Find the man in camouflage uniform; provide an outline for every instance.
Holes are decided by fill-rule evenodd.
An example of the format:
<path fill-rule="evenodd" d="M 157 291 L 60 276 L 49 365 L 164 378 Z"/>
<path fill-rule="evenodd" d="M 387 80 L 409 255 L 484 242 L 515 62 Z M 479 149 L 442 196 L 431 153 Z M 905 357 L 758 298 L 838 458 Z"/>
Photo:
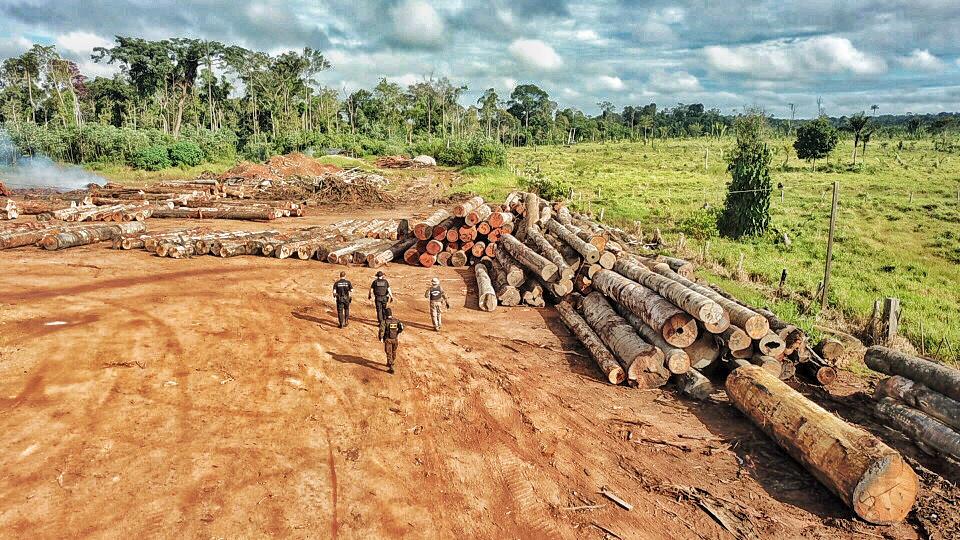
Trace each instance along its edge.
<path fill-rule="evenodd" d="M 384 307 L 384 319 L 380 324 L 378 337 L 384 344 L 384 348 L 387 359 L 388 372 L 394 374 L 394 366 L 398 344 L 398 339 L 404 328 L 403 324 L 392 315 L 392 310 L 388 307 Z"/>
<path fill-rule="evenodd" d="M 339 327 L 343 328 L 348 325 L 350 305 L 351 301 L 352 285 L 350 281 L 346 279 L 346 273 L 341 271 L 339 280 L 334 283 L 333 287 L 334 297 L 336 302 L 338 315 Z"/>
<path fill-rule="evenodd" d="M 384 310 L 387 309 L 387 303 L 393 301 L 393 297 L 389 282 L 385 278 L 384 274 L 381 270 L 376 273 L 376 279 L 372 282 L 368 296 L 368 300 L 373 296 L 376 308 L 378 324 L 382 323 L 384 319 Z"/>
<path fill-rule="evenodd" d="M 440 282 L 438 278 L 434 277 L 431 281 L 431 287 L 427 289 L 425 296 L 430 302 L 430 311 L 433 324 L 435 331 L 439 331 L 441 327 L 441 306 L 445 304 L 447 309 L 450 309 L 450 304 L 444 292 L 440 286 Z"/>

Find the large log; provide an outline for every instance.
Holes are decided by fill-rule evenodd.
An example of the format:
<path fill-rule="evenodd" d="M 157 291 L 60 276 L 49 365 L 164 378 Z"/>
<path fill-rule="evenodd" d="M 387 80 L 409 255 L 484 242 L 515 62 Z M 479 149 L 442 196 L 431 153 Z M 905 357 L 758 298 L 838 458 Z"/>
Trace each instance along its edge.
<path fill-rule="evenodd" d="M 713 393 L 714 389 L 713 385 L 710 380 L 698 371 L 699 370 L 691 369 L 689 371 L 675 376 L 678 388 L 685 395 L 695 400 L 705 400 Z"/>
<path fill-rule="evenodd" d="M 877 386 L 876 393 L 878 399 L 885 397 L 895 398 L 910 406 L 928 415 L 960 432 L 960 401 L 955 400 L 938 393 L 923 385 L 900 376 L 895 375 L 884 380 Z"/>
<path fill-rule="evenodd" d="M 672 279 L 714 301 L 727 311 L 731 323 L 741 328 L 753 339 L 758 339 L 766 335 L 769 331 L 769 323 L 765 317 L 744 306 L 739 303 L 724 297 L 712 289 L 696 283 L 686 278 L 674 271 L 666 264 L 658 263 L 651 268 L 656 273 Z"/>
<path fill-rule="evenodd" d="M 428 240 L 432 239 L 433 227 L 440 224 L 445 220 L 450 217 L 450 213 L 445 209 L 439 209 L 432 214 L 414 225 L 414 235 L 420 240 Z"/>
<path fill-rule="evenodd" d="M 402 256 L 405 251 L 417 243 L 417 239 L 414 237 L 397 243 L 392 246 L 377 253 L 370 254 L 367 258 L 367 266 L 373 268 L 378 268 Z"/>
<path fill-rule="evenodd" d="M 752 339 L 741 329 L 735 326 L 730 326 L 720 334 L 728 348 L 732 351 L 742 350 L 752 346 Z"/>
<path fill-rule="evenodd" d="M 558 250 L 553 247 L 550 243 L 536 227 L 528 229 L 526 242 L 542 256 L 556 265 L 558 269 L 558 279 L 571 281 L 575 272 L 573 268 L 569 266 L 564 258 Z"/>
<path fill-rule="evenodd" d="M 642 339 L 628 322 L 617 314 L 603 295 L 598 292 L 594 292 L 582 299 L 580 310 L 585 320 L 627 369 L 627 377 L 631 385 L 643 388 L 656 388 L 666 383 L 670 374 L 663 364 L 663 353 Z"/>
<path fill-rule="evenodd" d="M 598 263 L 600 256 L 600 251 L 593 245 L 580 238 L 566 226 L 555 220 L 551 219 L 547 224 L 547 230 L 569 245 L 579 253 L 589 264 Z"/>
<path fill-rule="evenodd" d="M 831 384 L 837 379 L 838 373 L 834 367 L 822 365 L 816 362 L 797 362 L 797 371 L 808 381 L 815 384 L 823 386 L 827 386 Z"/>
<path fill-rule="evenodd" d="M 509 212 L 494 212 L 489 216 L 488 220 L 491 227 L 495 228 L 499 228 L 508 223 L 513 223 L 513 214 Z"/>
<path fill-rule="evenodd" d="M 614 271 L 653 290 L 700 321 L 707 323 L 716 323 L 722 320 L 724 315 L 724 310 L 718 303 L 672 279 L 654 272 L 644 266 L 622 258 L 614 264 Z"/>
<path fill-rule="evenodd" d="M 817 344 L 816 351 L 822 358 L 832 364 L 834 364 L 845 352 L 845 346 L 838 340 L 828 338 Z"/>
<path fill-rule="evenodd" d="M 465 267 L 467 264 L 467 255 L 465 251 L 461 250 L 457 250 L 451 254 L 449 261 L 450 266 L 455 267 Z"/>
<path fill-rule="evenodd" d="M 589 325 L 573 308 L 568 302 L 562 302 L 555 306 L 562 321 L 584 346 L 611 384 L 620 384 L 625 380 L 626 376 L 623 368 Z"/>
<path fill-rule="evenodd" d="M 956 369 L 902 353 L 882 346 L 871 346 L 866 350 L 865 363 L 869 368 L 890 375 L 899 375 L 924 385 L 952 399 L 960 401 L 960 370 Z"/>
<path fill-rule="evenodd" d="M 529 279 L 520 287 L 521 296 L 523 303 L 532 307 L 545 307 L 544 292 L 542 286 L 538 283 L 536 279 Z"/>
<path fill-rule="evenodd" d="M 484 200 L 481 196 L 476 196 L 455 206 L 452 214 L 457 217 L 463 218 L 471 211 L 484 204 Z"/>
<path fill-rule="evenodd" d="M 540 222 L 539 205 L 540 199 L 535 193 L 526 193 L 524 196 L 525 218 L 525 225 L 528 230 L 537 226 Z"/>
<path fill-rule="evenodd" d="M 501 249 L 496 251 L 494 257 L 498 262 L 504 273 L 506 282 L 511 286 L 518 287 L 523 284 L 525 279 L 523 270 L 513 258 L 506 250 Z"/>
<path fill-rule="evenodd" d="M 619 304 L 614 305 L 616 310 L 637 332 L 644 340 L 661 350 L 664 357 L 663 363 L 672 374 L 681 374 L 690 370 L 692 365 L 690 356 L 683 349 L 677 348 L 664 341 L 662 335 L 658 332 L 654 330 L 639 317 Z"/>
<path fill-rule="evenodd" d="M 496 293 L 492 284 L 486 265 L 482 264 L 475 264 L 474 267 L 476 281 L 478 289 L 478 306 L 481 310 L 490 312 L 495 310 L 498 304 Z"/>
<path fill-rule="evenodd" d="M 594 288 L 619 303 L 638 316 L 652 328 L 660 332 L 666 342 L 676 347 L 683 348 L 693 343 L 697 337 L 697 324 L 694 318 L 651 290 L 611 270 L 601 269 L 592 277 L 592 284 Z"/>
<path fill-rule="evenodd" d="M 875 411 L 888 424 L 901 431 L 917 444 L 926 450 L 930 450 L 960 460 L 960 434 L 941 422 L 930 416 L 890 398 L 883 398 L 875 403 Z"/>
<path fill-rule="evenodd" d="M 470 226 L 476 226 L 489 218 L 492 213 L 491 208 L 485 204 L 479 206 L 467 214 L 464 219 L 465 223 Z"/>
<path fill-rule="evenodd" d="M 705 332 L 701 332 L 692 344 L 684 348 L 691 362 L 691 367 L 701 370 L 713 365 L 721 357 L 721 350 L 716 336 Z"/>
<path fill-rule="evenodd" d="M 512 235 L 502 235 L 499 244 L 519 263 L 532 271 L 546 282 L 555 281 L 558 275 L 559 271 L 556 265 L 541 255 L 522 243 Z"/>
<path fill-rule="evenodd" d="M 770 332 L 764 336 L 757 340 L 757 348 L 761 354 L 769 356 L 777 357 L 782 355 L 786 349 L 784 341 L 777 334 Z"/>
<path fill-rule="evenodd" d="M 733 370 L 726 379 L 727 395 L 735 406 L 851 508 L 860 517 L 868 522 L 883 525 L 899 522 L 905 518 L 914 504 L 919 488 L 917 475 L 897 452 L 863 429 L 848 424 L 812 402 L 760 367 L 747 365 Z"/>
<path fill-rule="evenodd" d="M 516 306 L 520 304 L 521 299 L 519 291 L 515 286 L 509 284 L 507 280 L 507 274 L 497 258 L 484 257 L 480 262 L 487 265 L 495 292 L 500 305 L 507 306 Z"/>
<path fill-rule="evenodd" d="M 769 373 L 779 378 L 780 378 L 783 370 L 782 362 L 772 357 L 758 353 L 748 359 L 749 362 L 760 367 Z"/>
<path fill-rule="evenodd" d="M 782 320 L 769 310 L 760 308 L 757 312 L 767 318 L 771 331 L 779 336 L 783 341 L 787 351 L 791 352 L 799 347 L 805 341 L 806 337 L 803 331 L 797 327 Z"/>
<path fill-rule="evenodd" d="M 58 250 L 112 240 L 126 234 L 142 233 L 147 229 L 142 222 L 128 222 L 116 224 L 91 225 L 86 227 L 72 229 L 47 235 L 40 240 L 40 245 L 47 250 Z"/>

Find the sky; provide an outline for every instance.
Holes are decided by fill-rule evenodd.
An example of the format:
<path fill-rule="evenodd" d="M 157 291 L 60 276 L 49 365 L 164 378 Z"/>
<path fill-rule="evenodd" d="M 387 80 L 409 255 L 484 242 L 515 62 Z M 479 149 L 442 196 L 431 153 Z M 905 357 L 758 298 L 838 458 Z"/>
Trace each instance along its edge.
<path fill-rule="evenodd" d="M 347 91 L 374 86 L 381 77 L 406 85 L 431 76 L 445 76 L 468 89 L 462 103 L 473 103 L 485 88 L 495 88 L 504 100 L 516 84 L 532 82 L 544 88 L 561 107 L 573 106 L 595 115 L 598 101 L 608 100 L 618 107 L 656 102 L 660 108 L 695 102 L 730 113 L 757 106 L 778 117 L 789 117 L 792 102 L 798 118 L 815 117 L 820 96 L 825 113 L 836 116 L 869 110 L 876 103 L 879 114 L 960 111 L 960 0 L 785 0 L 746 2 L 727 0 L 591 0 L 370 0 L 257 0 L 238 2 L 223 0 L 0 0 L 0 58 L 18 55 L 35 42 L 56 45 L 63 55 L 77 61 L 87 76 L 108 75 L 116 68 L 91 61 L 92 47 L 109 45 L 116 34 L 149 38 L 186 37 L 212 39 L 274 53 L 311 47 L 323 51 L 334 67 L 318 78 L 323 84 Z"/>

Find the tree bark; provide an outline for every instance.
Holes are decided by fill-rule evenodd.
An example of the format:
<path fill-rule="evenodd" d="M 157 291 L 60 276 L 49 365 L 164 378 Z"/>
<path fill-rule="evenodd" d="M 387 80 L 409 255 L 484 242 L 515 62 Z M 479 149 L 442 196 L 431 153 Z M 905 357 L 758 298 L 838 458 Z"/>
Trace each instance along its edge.
<path fill-rule="evenodd" d="M 58 250 L 112 240 L 126 234 L 143 233 L 146 229 L 144 222 L 134 222 L 106 225 L 92 225 L 84 227 L 80 227 L 45 235 L 39 242 L 42 247 L 48 250 Z"/>
<path fill-rule="evenodd" d="M 494 258 L 486 258 L 481 262 L 488 265 L 493 286 L 499 303 L 504 306 L 516 306 L 520 304 L 521 299 L 519 291 L 515 286 L 509 284 L 507 280 L 507 274 L 498 259 Z"/>
<path fill-rule="evenodd" d="M 714 391 L 714 387 L 709 379 L 695 369 L 691 369 L 685 373 L 676 375 L 676 379 L 679 390 L 689 398 L 700 401 L 707 399 Z"/>
<path fill-rule="evenodd" d="M 474 268 L 478 291 L 478 306 L 480 310 L 491 312 L 495 310 L 498 303 L 497 296 L 493 287 L 486 265 L 482 264 L 475 264 Z"/>
<path fill-rule="evenodd" d="M 556 265 L 558 269 L 558 277 L 562 280 L 572 280 L 575 271 L 566 262 L 562 255 L 553 247 L 539 230 L 536 227 L 528 229 L 526 242 L 535 250 L 545 258 Z"/>
<path fill-rule="evenodd" d="M 895 375 L 884 380 L 877 386 L 876 393 L 878 399 L 885 397 L 895 398 L 913 408 L 917 409 L 943 423 L 960 432 L 960 401 L 954 400 L 930 389 L 923 385 L 900 376 Z"/>
<path fill-rule="evenodd" d="M 935 363 L 931 361 L 904 354 L 882 346 L 872 346 L 867 349 L 865 357 L 865 364 L 872 369 L 890 375 L 899 375 L 924 385 L 931 389 L 960 402 L 960 370 Z"/>
<path fill-rule="evenodd" d="M 732 371 L 726 379 L 727 394 L 735 406 L 826 486 L 855 511 L 858 516 L 871 523 L 885 525 L 902 521 L 913 507 L 919 488 L 918 477 L 898 453 L 864 430 L 846 423 L 812 402 L 763 369 L 755 366 L 742 366 Z"/>
<path fill-rule="evenodd" d="M 627 369 L 627 377 L 631 385 L 643 388 L 653 388 L 663 386 L 669 377 L 669 371 L 663 366 L 663 354 L 652 345 L 641 339 L 632 326 L 616 313 L 602 294 L 595 292 L 582 299 L 580 310 L 583 317 Z"/>
<path fill-rule="evenodd" d="M 542 279 L 549 282 L 554 280 L 558 277 L 559 271 L 556 265 L 522 243 L 512 235 L 502 235 L 499 243 L 516 261 L 532 271 Z"/>
<path fill-rule="evenodd" d="M 759 352 L 747 360 L 752 364 L 760 367 L 769 373 L 778 378 L 781 376 L 783 369 L 781 361 L 768 355 L 764 355 Z"/>
<path fill-rule="evenodd" d="M 630 280 L 613 271 L 603 269 L 595 273 L 592 279 L 592 286 L 640 317 L 647 324 L 662 335 L 665 341 L 675 347 L 682 348 L 689 346 L 697 339 L 697 327 L 695 319 L 649 289 Z"/>
<path fill-rule="evenodd" d="M 625 380 L 626 376 L 623 368 L 589 325 L 573 308 L 568 302 L 562 302 L 555 306 L 562 321 L 586 348 L 600 369 L 611 384 L 620 384 Z"/>
<path fill-rule="evenodd" d="M 718 303 L 670 278 L 656 273 L 644 266 L 621 258 L 614 266 L 614 271 L 655 291 L 662 296 L 697 319 L 706 323 L 717 323 L 723 319 L 723 309 Z"/>
<path fill-rule="evenodd" d="M 445 209 L 439 209 L 423 220 L 415 224 L 414 229 L 415 236 L 420 240 L 428 240 L 432 239 L 433 233 L 433 227 L 440 224 L 445 220 L 450 217 L 450 213 Z"/>
<path fill-rule="evenodd" d="M 530 193 L 526 193 L 524 196 L 525 218 L 525 222 L 527 229 L 536 227 L 540 223 L 539 204 L 539 198 L 536 194 Z"/>
<path fill-rule="evenodd" d="M 922 412 L 907 406 L 891 398 L 883 398 L 876 403 L 875 411 L 886 423 L 899 430 L 920 446 L 926 450 L 949 456 L 960 461 L 960 434 L 944 424 Z"/>
<path fill-rule="evenodd" d="M 391 247 L 383 250 L 378 253 L 370 254 L 367 258 L 367 266 L 373 268 L 378 268 L 388 263 L 401 256 L 409 248 L 416 244 L 417 238 L 411 238 L 404 241 L 398 242 Z"/>
<path fill-rule="evenodd" d="M 600 253 L 596 246 L 586 242 L 580 238 L 564 225 L 555 220 L 551 219 L 547 224 L 547 230 L 569 245 L 579 253 L 590 264 L 597 263 L 600 257 Z"/>
<path fill-rule="evenodd" d="M 464 219 L 465 223 L 470 226 L 476 226 L 488 219 L 492 212 L 490 206 L 484 204 L 469 212 Z"/>
<path fill-rule="evenodd" d="M 643 339 L 660 350 L 664 357 L 663 364 L 673 374 L 681 374 L 690 370 L 692 365 L 691 359 L 686 351 L 675 347 L 664 341 L 662 335 L 654 330 L 639 317 L 619 304 L 613 304 L 616 310 L 635 330 Z"/>
<path fill-rule="evenodd" d="M 496 251 L 494 258 L 498 261 L 504 274 L 506 283 L 514 287 L 518 287 L 523 284 L 525 279 L 523 270 L 516 262 L 510 254 L 505 249 L 500 249 Z"/>

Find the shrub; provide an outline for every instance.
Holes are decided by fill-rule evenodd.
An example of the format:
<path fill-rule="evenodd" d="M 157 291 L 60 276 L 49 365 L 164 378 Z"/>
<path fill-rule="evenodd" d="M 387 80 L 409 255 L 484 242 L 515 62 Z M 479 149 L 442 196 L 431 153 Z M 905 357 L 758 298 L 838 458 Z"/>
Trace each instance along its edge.
<path fill-rule="evenodd" d="M 507 154 L 506 149 L 503 144 L 493 140 L 476 138 L 472 140 L 469 145 L 471 156 L 471 165 L 490 166 L 502 166 L 506 165 L 506 158 Z"/>
<path fill-rule="evenodd" d="M 839 139 L 838 133 L 826 117 L 822 116 L 820 118 L 802 125 L 797 129 L 797 138 L 794 145 L 798 158 L 812 161 L 812 168 L 816 170 L 816 160 L 827 157 L 837 144 Z"/>
<path fill-rule="evenodd" d="M 154 171 L 163 169 L 172 166 L 167 147 L 162 145 L 153 145 L 142 149 L 135 153 L 131 160 L 131 165 L 135 168 L 143 170 Z"/>
<path fill-rule="evenodd" d="M 445 145 L 436 156 L 437 162 L 444 165 L 455 166 L 469 165 L 471 162 L 471 156 L 470 151 L 466 142 L 461 140 L 448 140 Z"/>
<path fill-rule="evenodd" d="M 704 240 L 718 236 L 717 221 L 721 213 L 721 209 L 711 207 L 709 208 L 701 208 L 680 221 L 678 225 L 678 230 L 691 238 L 699 240 Z"/>
<path fill-rule="evenodd" d="M 719 232 L 725 236 L 736 239 L 745 236 L 757 236 L 766 232 L 770 219 L 769 214 L 770 198 L 772 186 L 769 171 L 769 167 L 772 160 L 772 153 L 763 139 L 764 117 L 758 114 L 752 114 L 738 118 L 735 124 L 736 136 L 737 140 L 727 168 L 732 177 L 725 200 L 725 206 L 717 222 Z"/>
<path fill-rule="evenodd" d="M 554 180 L 540 176 L 532 176 L 528 177 L 520 177 L 518 184 L 526 190 L 537 193 L 543 198 L 549 201 L 562 200 L 569 194 L 570 186 L 564 182 L 559 180 Z"/>
<path fill-rule="evenodd" d="M 199 145 L 191 141 L 181 140 L 168 147 L 168 151 L 170 160 L 174 166 L 183 167 L 191 167 L 196 166 L 204 161 L 204 154 Z"/>
<path fill-rule="evenodd" d="M 274 148 L 270 143 L 257 141 L 253 140 L 249 140 L 244 146 L 242 153 L 245 159 L 256 162 L 261 162 L 265 161 L 274 154 Z"/>

